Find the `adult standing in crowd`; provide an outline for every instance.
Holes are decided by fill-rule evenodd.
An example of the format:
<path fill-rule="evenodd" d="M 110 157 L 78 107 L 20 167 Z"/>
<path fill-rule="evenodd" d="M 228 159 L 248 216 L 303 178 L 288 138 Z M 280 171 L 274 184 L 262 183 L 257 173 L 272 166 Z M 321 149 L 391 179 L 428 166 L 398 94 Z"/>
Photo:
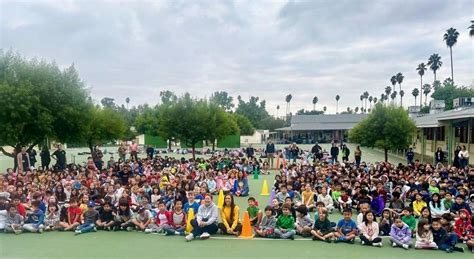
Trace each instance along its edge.
<path fill-rule="evenodd" d="M 462 145 L 461 151 L 459 153 L 460 164 L 460 168 L 466 168 L 469 162 L 469 154 L 468 150 L 467 150 L 465 145 Z"/>
<path fill-rule="evenodd" d="M 92 155 L 93 161 L 98 170 L 102 170 L 103 164 L 103 159 L 102 161 L 103 156 L 103 152 L 101 151 L 99 146 L 97 144 L 94 149 L 91 155 Z"/>
<path fill-rule="evenodd" d="M 313 156 L 313 162 L 316 162 L 316 160 L 321 160 L 323 157 L 323 151 L 321 146 L 320 146 L 317 141 L 313 147 L 312 146 L 311 152 Z"/>
<path fill-rule="evenodd" d="M 296 163 L 296 161 L 299 155 L 299 148 L 295 142 L 293 142 L 290 146 L 289 150 L 290 156 L 290 160 L 293 159 L 293 163 Z"/>
<path fill-rule="evenodd" d="M 274 142 L 273 144 L 272 140 L 269 140 L 266 146 L 265 151 L 267 157 L 267 161 L 270 167 L 270 168 L 274 168 L 274 163 L 275 147 Z"/>
<path fill-rule="evenodd" d="M 442 163 L 443 163 L 444 159 L 444 153 L 441 148 L 442 147 L 438 147 L 436 152 L 435 153 L 435 164 Z"/>
<path fill-rule="evenodd" d="M 354 152 L 355 162 L 356 160 L 356 165 L 359 166 L 361 162 L 362 151 L 361 150 L 359 145 L 358 145 L 355 150 Z"/>
<path fill-rule="evenodd" d="M 337 143 L 332 143 L 332 148 L 331 146 L 330 153 L 332 158 L 332 162 L 334 163 L 338 162 L 339 149 L 336 144 Z"/>
<path fill-rule="evenodd" d="M 349 160 L 350 151 L 348 147 L 344 144 L 343 143 L 341 150 L 342 154 L 342 158 L 343 162 L 348 162 Z"/>
<path fill-rule="evenodd" d="M 54 153 L 53 151 L 52 157 L 56 160 L 56 164 L 55 167 L 60 171 L 64 170 L 66 167 L 67 160 L 66 159 L 66 152 L 63 148 L 61 144 L 58 144 L 58 147 L 56 151 Z"/>
<path fill-rule="evenodd" d="M 150 145 L 148 145 L 146 150 L 147 156 L 149 159 L 153 159 L 154 153 L 154 148 Z"/>
<path fill-rule="evenodd" d="M 125 147 L 124 143 L 121 143 L 119 147 L 118 148 L 119 159 L 123 162 L 125 161 L 126 157 L 127 148 Z"/>
<path fill-rule="evenodd" d="M 30 165 L 31 167 L 35 167 L 35 165 L 37 161 L 36 157 L 37 153 L 35 149 L 33 148 L 31 148 L 28 153 L 30 161 Z"/>
<path fill-rule="evenodd" d="M 460 166 L 460 159 L 459 154 L 461 150 L 461 147 L 459 146 L 458 145 L 454 151 L 453 164 L 454 167 L 459 168 Z"/>
<path fill-rule="evenodd" d="M 47 145 L 44 145 L 40 153 L 41 163 L 43 169 L 45 170 L 49 169 L 49 167 L 51 160 L 51 155 L 49 149 Z"/>
<path fill-rule="evenodd" d="M 248 144 L 250 145 L 246 148 L 246 154 L 249 159 L 253 158 L 254 156 L 254 147 L 253 149 L 252 144 Z"/>
<path fill-rule="evenodd" d="M 195 219 L 191 220 L 191 224 L 193 228 L 192 233 L 191 233 L 185 237 L 186 241 L 190 241 L 199 236 L 200 239 L 208 239 L 211 234 L 215 234 L 218 229 L 217 223 L 218 217 L 218 210 L 217 205 L 213 203 L 211 195 L 205 195 L 204 202 L 199 208 Z"/>
<path fill-rule="evenodd" d="M 24 147 L 20 149 L 22 151 L 17 154 L 17 165 L 18 173 L 22 173 L 29 170 L 30 166 L 30 160 L 29 155 L 26 151 L 26 148 Z"/>
<path fill-rule="evenodd" d="M 413 164 L 414 154 L 412 147 L 411 149 L 410 147 L 406 154 L 407 159 L 407 163 L 410 165 Z"/>
<path fill-rule="evenodd" d="M 129 146 L 130 155 L 130 159 L 134 159 L 136 162 L 138 159 L 138 155 L 137 157 L 138 151 L 138 144 L 133 141 L 132 142 Z"/>

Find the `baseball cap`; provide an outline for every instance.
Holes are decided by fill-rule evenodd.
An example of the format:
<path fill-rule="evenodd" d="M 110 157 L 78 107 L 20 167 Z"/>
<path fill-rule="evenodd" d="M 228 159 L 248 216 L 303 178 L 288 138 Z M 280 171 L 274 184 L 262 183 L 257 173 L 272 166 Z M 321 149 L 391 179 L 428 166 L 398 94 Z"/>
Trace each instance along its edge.
<path fill-rule="evenodd" d="M 89 201 L 87 205 L 89 206 L 87 207 L 95 207 L 95 202 L 93 201 Z"/>

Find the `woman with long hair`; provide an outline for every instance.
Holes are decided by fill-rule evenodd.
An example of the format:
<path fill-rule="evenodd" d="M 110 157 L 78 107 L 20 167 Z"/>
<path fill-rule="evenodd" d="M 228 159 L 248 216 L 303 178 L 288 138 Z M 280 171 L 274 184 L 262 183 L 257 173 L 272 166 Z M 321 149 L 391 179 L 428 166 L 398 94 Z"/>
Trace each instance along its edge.
<path fill-rule="evenodd" d="M 223 234 L 235 235 L 237 236 L 240 234 L 242 227 L 241 223 L 239 221 L 239 206 L 235 205 L 233 196 L 231 194 L 227 194 L 224 198 L 224 202 L 223 206 L 221 210 L 221 216 L 222 222 L 217 225 Z"/>

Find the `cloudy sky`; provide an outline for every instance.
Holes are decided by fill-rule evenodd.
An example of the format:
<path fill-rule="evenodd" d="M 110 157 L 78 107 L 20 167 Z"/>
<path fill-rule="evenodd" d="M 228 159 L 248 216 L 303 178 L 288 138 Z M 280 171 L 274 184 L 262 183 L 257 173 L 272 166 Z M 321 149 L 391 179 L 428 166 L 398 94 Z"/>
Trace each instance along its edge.
<path fill-rule="evenodd" d="M 266 1 L 247 0 L 231 1 L 164 1 L 98 1 L 94 0 L 76 1 L 17 1 L 0 0 L 0 48 L 14 50 L 29 58 L 36 57 L 56 61 L 62 68 L 74 63 L 96 101 L 106 96 L 115 98 L 118 103 L 123 103 L 127 96 L 131 98 L 131 106 L 143 103 L 157 104 L 161 90 L 172 90 L 179 94 L 187 92 L 200 97 L 209 97 L 213 91 L 225 90 L 235 97 L 239 94 L 245 99 L 252 95 L 265 99 L 270 113 L 275 114 L 277 105 L 281 106 L 280 114 L 284 112 L 286 94 L 293 93 L 292 111 L 303 108 L 312 109 L 311 99 L 316 95 L 320 100 L 317 107 L 327 106 L 330 113 L 335 111 L 335 94 L 341 95 L 340 108 L 360 106 L 359 96 L 365 90 L 378 99 L 392 75 L 401 71 L 405 76 L 403 87 L 406 93 L 405 103 L 412 105 L 415 99 L 410 94 L 413 87 L 419 87 L 419 78 L 415 69 L 418 64 L 426 61 L 431 54 L 440 53 L 444 65 L 438 73 L 438 78 L 446 78 L 450 75 L 449 50 L 441 38 L 448 27 L 455 27 L 461 34 L 453 50 L 455 81 L 459 84 L 473 87 L 474 69 L 473 53 L 474 39 L 468 37 L 467 27 L 474 18 L 474 3 L 469 0 L 402 0 L 364 1 L 360 0 Z M 432 82 L 433 75 L 429 70 L 425 80 Z"/>

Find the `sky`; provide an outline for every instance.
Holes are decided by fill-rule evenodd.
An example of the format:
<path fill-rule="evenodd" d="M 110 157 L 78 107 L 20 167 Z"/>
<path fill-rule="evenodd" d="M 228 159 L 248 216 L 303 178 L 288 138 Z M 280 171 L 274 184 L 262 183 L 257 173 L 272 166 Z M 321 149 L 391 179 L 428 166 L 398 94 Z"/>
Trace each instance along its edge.
<path fill-rule="evenodd" d="M 228 1 L 221 0 L 133 1 L 110 1 L 88 0 L 80 1 L 0 0 L 0 49 L 16 51 L 27 58 L 35 57 L 57 63 L 62 69 L 74 64 L 96 102 L 105 97 L 113 97 L 119 105 L 125 103 L 125 97 L 131 97 L 130 105 L 159 103 L 159 91 L 170 90 L 182 96 L 186 91 L 199 98 L 209 97 L 214 91 L 226 91 L 236 99 L 239 94 L 244 100 L 256 95 L 265 100 L 269 114 L 275 115 L 277 104 L 281 107 L 279 116 L 285 112 L 285 95 L 292 93 L 291 109 L 293 113 L 302 108 L 312 110 L 312 97 L 317 96 L 319 100 L 316 110 L 326 106 L 330 114 L 336 111 L 335 95 L 340 94 L 339 111 L 361 105 L 359 97 L 363 91 L 368 91 L 370 95 L 379 98 L 393 75 L 401 71 L 405 77 L 402 87 L 405 92 L 404 105 L 413 105 L 415 101 L 410 91 L 421 84 L 416 68 L 419 63 L 425 62 L 434 52 L 442 56 L 443 65 L 438 72 L 438 80 L 450 77 L 449 49 L 443 40 L 443 33 L 452 26 L 461 33 L 453 50 L 455 84 L 474 87 L 474 38 L 469 38 L 467 27 L 474 18 L 474 3 L 470 0 L 399 0 L 368 1 L 362 0 L 264 1 L 250 0 Z M 424 81 L 431 83 L 433 79 L 432 71 L 427 71 Z"/>

